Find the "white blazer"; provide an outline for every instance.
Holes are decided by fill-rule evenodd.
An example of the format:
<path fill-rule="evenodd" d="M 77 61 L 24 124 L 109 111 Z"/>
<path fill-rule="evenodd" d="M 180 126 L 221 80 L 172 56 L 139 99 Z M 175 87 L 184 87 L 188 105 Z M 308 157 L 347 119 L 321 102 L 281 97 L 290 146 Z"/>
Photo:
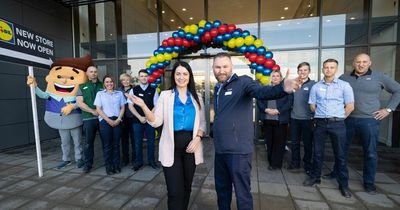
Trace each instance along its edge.
<path fill-rule="evenodd" d="M 159 160 L 164 167 L 171 167 L 174 162 L 174 129 L 173 114 L 175 94 L 174 90 L 167 90 L 161 92 L 157 103 L 154 109 L 155 120 L 152 122 L 147 122 L 153 127 L 158 127 L 163 124 L 162 134 L 161 135 L 159 145 Z M 206 128 L 204 105 L 201 97 L 199 94 L 200 105 L 201 103 L 201 110 L 192 95 L 191 96 L 195 109 L 195 116 L 193 134 L 193 139 L 195 138 L 199 129 L 205 132 Z M 200 141 L 200 145 L 194 153 L 196 165 L 203 163 L 203 145 Z"/>

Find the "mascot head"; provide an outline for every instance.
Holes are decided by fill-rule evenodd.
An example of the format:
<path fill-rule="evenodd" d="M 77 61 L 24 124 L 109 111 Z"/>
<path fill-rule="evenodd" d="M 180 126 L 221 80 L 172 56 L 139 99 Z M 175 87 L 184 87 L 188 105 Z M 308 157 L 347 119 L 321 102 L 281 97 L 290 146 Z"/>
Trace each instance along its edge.
<path fill-rule="evenodd" d="M 88 67 L 94 65 L 92 59 L 88 54 L 84 57 L 80 58 L 61 58 L 56 60 L 51 66 L 50 73 L 46 76 L 47 88 L 47 92 L 60 96 L 75 96 L 79 88 L 79 85 L 85 83 L 87 80 L 86 71 Z"/>

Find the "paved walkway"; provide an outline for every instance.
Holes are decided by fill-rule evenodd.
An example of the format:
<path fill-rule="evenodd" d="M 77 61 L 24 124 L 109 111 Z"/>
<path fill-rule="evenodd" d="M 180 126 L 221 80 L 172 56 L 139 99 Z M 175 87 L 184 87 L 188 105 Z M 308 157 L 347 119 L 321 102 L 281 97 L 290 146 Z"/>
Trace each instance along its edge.
<path fill-rule="evenodd" d="M 147 166 L 137 172 L 133 172 L 130 167 L 124 167 L 121 174 L 107 176 L 103 167 L 99 139 L 96 142 L 96 157 L 94 170 L 88 174 L 84 174 L 72 165 L 62 170 L 54 169 L 61 157 L 61 153 L 58 139 L 43 143 L 42 148 L 44 172 L 44 177 L 38 178 L 34 146 L 11 150 L 0 153 L 0 209 L 163 209 L 167 209 L 166 187 L 162 170 L 155 170 Z M 380 161 L 376 180 L 378 189 L 378 195 L 370 195 L 364 192 L 361 184 L 362 178 L 362 151 L 360 147 L 354 145 L 351 151 L 349 168 L 350 174 L 350 188 L 353 194 L 352 198 L 346 199 L 340 195 L 335 181 L 324 180 L 318 187 L 303 187 L 302 183 L 306 176 L 303 171 L 290 172 L 285 169 L 270 172 L 267 168 L 265 147 L 258 144 L 253 160 L 252 181 L 252 190 L 254 201 L 254 209 L 341 209 L 400 209 L 400 149 L 381 146 L 379 149 Z M 194 180 L 190 205 L 190 209 L 212 210 L 216 208 L 216 194 L 214 189 L 213 166 L 213 149 L 212 142 L 207 139 L 205 149 L 205 163 L 197 168 Z M 328 148 L 326 152 L 326 158 L 327 164 L 324 168 L 325 173 L 332 164 L 332 150 Z M 236 209 L 234 198 L 232 208 Z"/>

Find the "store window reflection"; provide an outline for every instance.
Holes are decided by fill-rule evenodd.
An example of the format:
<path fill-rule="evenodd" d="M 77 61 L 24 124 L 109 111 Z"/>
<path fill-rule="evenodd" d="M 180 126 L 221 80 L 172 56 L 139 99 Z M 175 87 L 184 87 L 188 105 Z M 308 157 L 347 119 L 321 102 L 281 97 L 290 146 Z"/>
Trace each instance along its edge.
<path fill-rule="evenodd" d="M 115 43 L 116 37 L 115 15 L 114 2 L 107 2 L 95 4 L 95 10 L 96 18 L 95 16 L 96 26 L 96 42 L 93 43 L 92 56 L 95 58 L 115 58 L 116 56 L 115 50 L 116 42 Z"/>
<path fill-rule="evenodd" d="M 311 70 L 310 75 L 309 74 L 310 79 L 317 81 L 318 79 L 318 50 L 298 50 L 294 51 L 278 51 L 274 52 L 274 58 L 277 63 L 281 66 L 281 71 L 284 76 L 289 68 L 290 72 L 289 77 L 292 78 L 297 77 L 297 67 L 299 63 L 304 62 L 308 62 L 310 65 Z"/>
<path fill-rule="evenodd" d="M 322 63 L 326 60 L 330 58 L 336 59 L 338 62 L 338 71 L 337 71 L 335 76 L 338 77 L 344 73 L 345 67 L 345 49 L 343 48 L 335 48 L 331 49 L 323 49 L 321 53 L 321 66 L 319 69 L 321 77 L 322 78 L 323 78 L 322 67 Z"/>
<path fill-rule="evenodd" d="M 80 40 L 79 47 L 79 53 L 81 57 L 87 55 L 85 54 L 90 54 L 90 48 L 89 46 L 90 42 L 89 25 L 88 6 L 86 5 L 82 6 L 79 6 L 78 10 L 79 24 L 79 42 Z"/>
<path fill-rule="evenodd" d="M 393 42 L 397 41 L 398 13 L 398 6 L 399 0 L 372 0 L 372 19 L 371 38 L 371 42 L 374 43 Z"/>

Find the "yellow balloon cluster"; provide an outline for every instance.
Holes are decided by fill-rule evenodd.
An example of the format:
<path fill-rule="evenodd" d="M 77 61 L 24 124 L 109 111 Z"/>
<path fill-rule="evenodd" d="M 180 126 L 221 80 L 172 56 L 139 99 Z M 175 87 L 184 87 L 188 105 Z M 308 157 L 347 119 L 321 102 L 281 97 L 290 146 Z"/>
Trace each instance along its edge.
<path fill-rule="evenodd" d="M 260 81 L 263 85 L 268 85 L 270 82 L 270 77 L 268 76 L 263 76 L 259 79 Z"/>

